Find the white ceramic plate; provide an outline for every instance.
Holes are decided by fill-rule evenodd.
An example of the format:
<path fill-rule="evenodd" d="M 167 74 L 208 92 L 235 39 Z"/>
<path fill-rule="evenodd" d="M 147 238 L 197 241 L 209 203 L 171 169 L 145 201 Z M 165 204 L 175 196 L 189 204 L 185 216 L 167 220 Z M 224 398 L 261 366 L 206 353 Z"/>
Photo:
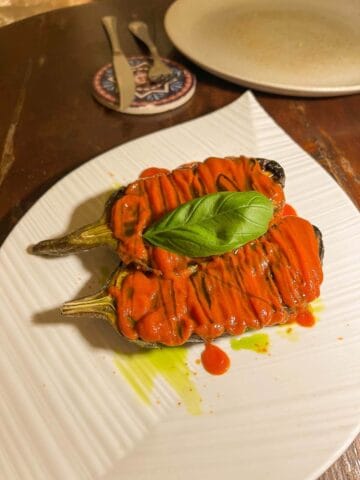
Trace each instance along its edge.
<path fill-rule="evenodd" d="M 346 0 L 340 3 L 336 0 L 291 0 L 187 0 L 177 0 L 170 7 L 165 16 L 165 28 L 174 45 L 189 58 L 208 71 L 225 79 L 245 86 L 275 93 L 308 96 L 321 96 L 350 94 L 360 91 L 360 1 Z"/>
<path fill-rule="evenodd" d="M 210 115 L 123 145 L 92 160 L 65 177 L 44 195 L 16 226 L 0 249 L 1 386 L 0 401 L 0 479 L 73 479 L 192 480 L 201 478 L 230 480 L 234 478 L 257 480 L 313 480 L 335 460 L 350 443 L 358 431 L 360 407 L 360 306 L 359 302 L 360 266 L 357 246 L 360 242 L 359 216 L 355 208 L 337 184 L 270 119 L 248 92 L 231 105 Z M 195 362 L 203 348 L 197 346 L 190 348 L 187 359 L 192 373 L 184 382 L 179 396 L 162 376 L 157 378 L 147 404 L 142 400 L 115 365 L 115 350 L 121 350 L 125 344 L 109 326 L 96 319 L 61 319 L 58 306 L 66 300 L 97 291 L 116 262 L 116 256 L 105 250 L 53 259 L 39 258 L 26 253 L 27 246 L 42 239 L 63 233 L 92 220 L 100 214 L 106 192 L 118 183 L 127 183 L 152 164 L 171 168 L 190 160 L 201 160 L 211 155 L 236 155 L 241 153 L 275 159 L 284 166 L 287 176 L 286 194 L 290 203 L 323 231 L 325 245 L 324 280 L 320 302 L 324 307 L 317 325 L 312 330 L 294 326 L 294 333 L 287 337 L 278 327 L 268 330 L 271 344 L 269 355 L 261 355 L 251 351 L 232 351 L 228 338 L 218 342 L 232 359 L 231 371 L 220 377 L 211 377 Z M 152 371 L 144 355 L 137 367 L 150 377 Z M 202 409 L 201 415 L 190 415 L 185 406 L 191 410 Z M 197 404 L 196 390 L 203 400 Z"/>

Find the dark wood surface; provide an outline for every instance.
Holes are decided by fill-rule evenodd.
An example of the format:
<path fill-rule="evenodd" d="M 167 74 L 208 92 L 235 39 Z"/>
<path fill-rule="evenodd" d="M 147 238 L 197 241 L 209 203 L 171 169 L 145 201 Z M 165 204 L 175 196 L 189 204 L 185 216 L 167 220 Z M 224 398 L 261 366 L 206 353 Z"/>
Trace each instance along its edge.
<path fill-rule="evenodd" d="M 170 43 L 163 29 L 163 16 L 171 0 L 112 0 L 40 15 L 0 29 L 0 245 L 20 218 L 47 189 L 71 170 L 97 155 L 115 146 L 148 133 L 201 116 L 229 103 L 243 93 L 244 89 L 211 76 L 186 60 Z M 162 54 L 185 64 L 196 74 L 198 81 L 197 93 L 189 103 L 172 112 L 150 117 L 128 116 L 109 111 L 94 101 L 91 95 L 91 80 L 95 71 L 110 60 L 109 47 L 99 20 L 105 13 L 118 16 L 121 41 L 128 55 L 144 51 L 127 31 L 127 21 L 139 17 L 149 23 L 151 32 Z M 286 97 L 254 92 L 260 103 L 291 137 L 316 159 L 335 179 L 359 208 L 360 204 L 360 95 L 333 98 L 311 99 Z M 359 456 L 360 444 L 359 438 L 332 467 L 321 476 L 321 480 L 360 480 Z"/>

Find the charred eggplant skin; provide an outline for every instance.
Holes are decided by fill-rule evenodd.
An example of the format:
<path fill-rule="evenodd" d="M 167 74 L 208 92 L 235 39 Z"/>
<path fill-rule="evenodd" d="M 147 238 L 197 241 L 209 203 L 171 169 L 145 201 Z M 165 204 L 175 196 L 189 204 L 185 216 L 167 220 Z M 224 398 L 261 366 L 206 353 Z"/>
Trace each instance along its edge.
<path fill-rule="evenodd" d="M 285 184 L 285 172 L 282 166 L 277 162 L 273 160 L 270 160 L 262 158 L 256 158 L 256 159 L 260 164 L 263 170 L 269 173 L 274 180 L 278 183 L 284 188 Z"/>
<path fill-rule="evenodd" d="M 325 248 L 324 250 L 323 236 L 319 228 L 318 227 L 313 225 L 313 228 L 315 232 L 315 234 L 318 240 L 319 248 L 319 257 L 321 261 L 322 263 L 324 258 Z"/>

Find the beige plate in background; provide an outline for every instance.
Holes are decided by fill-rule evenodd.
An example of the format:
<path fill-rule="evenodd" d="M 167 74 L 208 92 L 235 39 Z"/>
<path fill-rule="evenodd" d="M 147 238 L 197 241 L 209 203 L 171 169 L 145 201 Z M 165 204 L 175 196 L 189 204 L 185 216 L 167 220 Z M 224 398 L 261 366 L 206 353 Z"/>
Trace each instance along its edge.
<path fill-rule="evenodd" d="M 360 92 L 360 2 L 349 0 L 340 2 L 333 0 L 294 0 L 290 2 L 285 0 L 198 0 L 177 0 L 171 6 L 165 15 L 165 28 L 174 45 L 185 55 L 203 68 L 220 77 L 245 86 L 275 93 L 308 96 L 333 96 Z"/>

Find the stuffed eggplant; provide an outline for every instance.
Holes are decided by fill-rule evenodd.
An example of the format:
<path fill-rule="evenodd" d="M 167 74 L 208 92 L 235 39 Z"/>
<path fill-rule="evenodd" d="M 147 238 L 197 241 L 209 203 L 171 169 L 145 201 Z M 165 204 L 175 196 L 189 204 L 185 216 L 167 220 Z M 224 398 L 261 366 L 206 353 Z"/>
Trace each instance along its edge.
<path fill-rule="evenodd" d="M 211 193 L 223 191 L 245 191 L 254 190 L 260 192 L 273 202 L 275 216 L 280 213 L 284 203 L 283 189 L 285 177 L 282 167 L 274 161 L 242 157 L 217 158 L 212 157 L 201 163 L 191 163 L 178 168 L 170 172 L 163 169 L 149 169 L 137 180 L 117 192 L 108 200 L 102 219 L 61 238 L 43 241 L 32 247 L 32 253 L 43 255 L 63 255 L 89 249 L 101 245 L 107 245 L 118 251 L 121 262 L 127 265 L 135 264 L 145 271 L 150 270 L 162 275 L 169 264 L 177 271 L 186 270 L 190 259 L 154 247 L 144 241 L 143 234 L 147 227 L 173 209 L 191 200 Z"/>
<path fill-rule="evenodd" d="M 188 267 L 187 274 L 166 278 L 131 267 L 122 267 L 117 270 L 106 287 L 96 295 L 67 303 L 61 308 L 64 315 L 92 314 L 102 317 L 111 323 L 120 334 L 128 340 L 149 347 L 161 345 L 174 346 L 193 341 L 210 341 L 223 335 L 239 335 L 247 329 L 258 329 L 266 326 L 285 323 L 293 321 L 308 308 L 309 302 L 317 298 L 322 280 L 322 266 L 323 245 L 320 231 L 304 219 L 294 216 L 284 216 L 271 226 L 266 234 L 234 251 L 207 260 L 199 264 Z"/>

